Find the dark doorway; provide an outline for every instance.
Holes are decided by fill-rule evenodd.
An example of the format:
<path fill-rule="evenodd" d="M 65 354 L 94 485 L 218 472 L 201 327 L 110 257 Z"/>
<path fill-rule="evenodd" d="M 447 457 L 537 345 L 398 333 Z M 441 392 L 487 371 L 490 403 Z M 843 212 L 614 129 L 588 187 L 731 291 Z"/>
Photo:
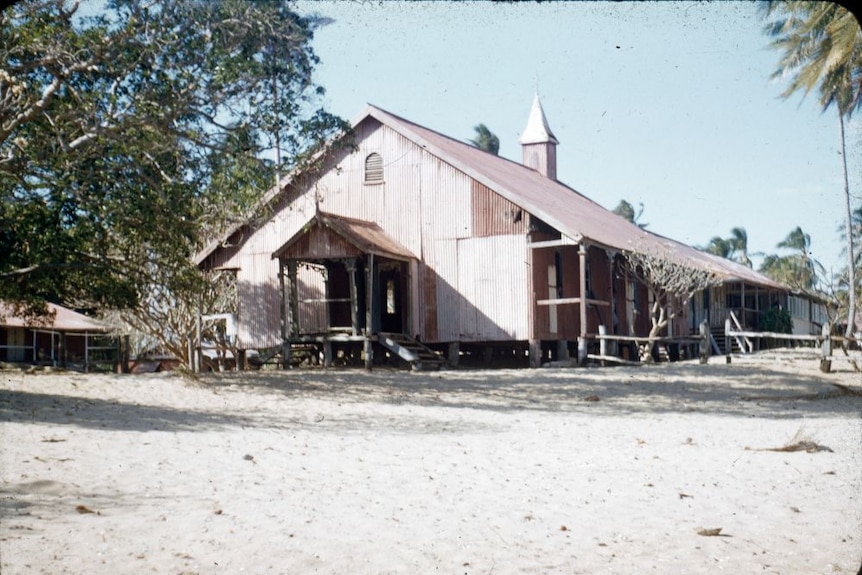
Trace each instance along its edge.
<path fill-rule="evenodd" d="M 350 279 L 345 265 L 341 262 L 331 262 L 326 265 L 328 280 L 327 285 L 328 293 L 326 297 L 329 301 L 329 316 L 331 329 L 349 329 L 352 325 L 350 293 Z"/>

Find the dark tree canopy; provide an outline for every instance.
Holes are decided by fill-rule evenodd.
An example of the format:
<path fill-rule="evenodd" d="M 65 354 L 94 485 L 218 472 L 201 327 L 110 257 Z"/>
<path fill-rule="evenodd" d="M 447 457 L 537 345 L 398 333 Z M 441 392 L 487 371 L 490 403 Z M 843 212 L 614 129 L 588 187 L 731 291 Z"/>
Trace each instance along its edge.
<path fill-rule="evenodd" d="M 61 0 L 22 0 L 0 12 L 0 203 L 0 299 L 35 303 L 48 300 L 78 307 L 135 307 L 152 284 L 171 284 L 179 288 L 196 280 L 189 258 L 204 242 L 224 228 L 229 217 L 238 217 L 273 181 L 277 171 L 290 169 L 319 143 L 345 127 L 345 123 L 325 112 L 316 102 L 323 89 L 312 84 L 312 72 L 317 61 L 310 45 L 318 19 L 297 16 L 286 3 L 273 1 L 109 0 L 100 14 L 83 13 L 77 4 Z"/>
<path fill-rule="evenodd" d="M 484 124 L 480 123 L 474 127 L 477 136 L 469 141 L 471 145 L 484 151 L 497 155 L 499 151 L 500 142 L 498 137 Z"/>

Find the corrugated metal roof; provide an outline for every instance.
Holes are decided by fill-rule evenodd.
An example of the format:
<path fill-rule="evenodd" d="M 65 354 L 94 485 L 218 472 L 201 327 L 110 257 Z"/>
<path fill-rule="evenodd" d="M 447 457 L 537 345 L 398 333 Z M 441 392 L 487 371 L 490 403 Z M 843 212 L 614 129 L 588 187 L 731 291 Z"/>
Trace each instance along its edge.
<path fill-rule="evenodd" d="M 622 251 L 644 251 L 662 254 L 675 258 L 693 267 L 710 270 L 726 281 L 743 281 L 784 290 L 788 288 L 747 267 L 640 228 L 569 187 L 517 162 L 491 154 L 417 124 L 369 104 L 351 123 L 354 128 L 368 117 L 374 118 L 525 210 L 544 221 L 575 241 L 586 241 Z M 200 264 L 243 225 L 238 224 L 198 253 L 194 262 Z M 260 202 L 267 203 L 284 190 L 295 172 L 284 177 L 278 186 L 273 187 Z"/>
<path fill-rule="evenodd" d="M 72 332 L 108 332 L 108 326 L 94 319 L 64 307 L 48 302 L 47 307 L 51 316 L 32 318 L 25 318 L 17 316 L 12 306 L 4 302 L 0 302 L 0 325 L 8 327 L 19 327 L 23 328 Z"/>
<path fill-rule="evenodd" d="M 299 238 L 308 233 L 311 227 L 316 224 L 330 229 L 353 245 L 363 253 L 377 255 L 394 259 L 407 261 L 416 258 L 411 252 L 388 235 L 376 223 L 339 216 L 318 211 L 299 232 L 292 237 L 273 253 L 272 257 L 276 258 L 288 250 Z"/>
<path fill-rule="evenodd" d="M 622 251 L 634 251 L 664 254 L 695 267 L 712 271 L 727 281 L 739 280 L 781 289 L 787 288 L 750 268 L 723 258 L 709 254 L 682 243 L 645 230 L 617 215 L 562 183 L 545 177 L 538 172 L 521 164 L 486 152 L 411 122 L 374 106 L 369 106 L 364 115 L 369 115 L 389 126 L 527 211 L 538 217 L 575 241 L 584 240 Z"/>

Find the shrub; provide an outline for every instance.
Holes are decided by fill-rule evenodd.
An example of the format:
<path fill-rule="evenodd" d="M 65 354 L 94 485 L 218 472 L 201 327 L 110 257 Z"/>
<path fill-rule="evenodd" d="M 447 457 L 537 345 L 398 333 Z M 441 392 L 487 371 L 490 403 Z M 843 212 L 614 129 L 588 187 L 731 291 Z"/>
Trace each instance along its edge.
<path fill-rule="evenodd" d="M 778 307 L 772 307 L 762 312 L 760 318 L 760 330 L 763 331 L 779 333 L 792 333 L 793 328 L 793 324 L 791 316 L 788 310 Z"/>

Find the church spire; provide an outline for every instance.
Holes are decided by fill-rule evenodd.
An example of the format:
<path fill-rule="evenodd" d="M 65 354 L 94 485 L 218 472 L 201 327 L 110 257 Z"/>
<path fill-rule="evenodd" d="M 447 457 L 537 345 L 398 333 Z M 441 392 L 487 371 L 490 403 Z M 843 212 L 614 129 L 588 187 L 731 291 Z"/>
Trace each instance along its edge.
<path fill-rule="evenodd" d="M 559 142 L 550 129 L 539 98 L 538 90 L 535 95 L 532 107 L 527 124 L 519 140 L 522 146 L 523 156 L 523 164 L 536 170 L 551 179 L 556 179 L 556 146 Z"/>

